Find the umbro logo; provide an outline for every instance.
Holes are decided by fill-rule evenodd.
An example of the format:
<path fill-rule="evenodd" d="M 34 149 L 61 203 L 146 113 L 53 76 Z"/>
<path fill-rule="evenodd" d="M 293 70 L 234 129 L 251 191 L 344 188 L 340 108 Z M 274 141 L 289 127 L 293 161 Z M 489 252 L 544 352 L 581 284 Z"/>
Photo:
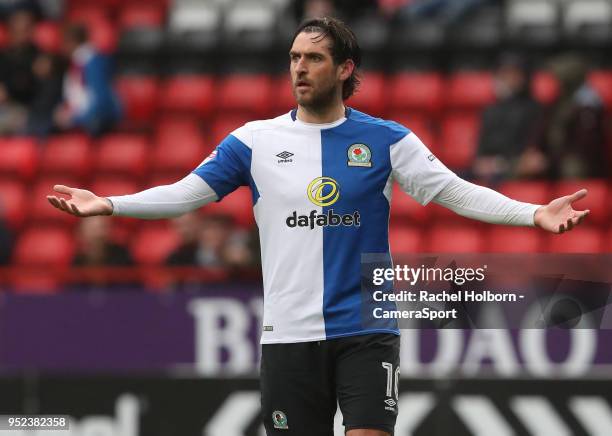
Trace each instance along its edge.
<path fill-rule="evenodd" d="M 387 405 L 392 407 L 396 405 L 396 401 L 391 398 L 388 399 L 383 401 L 387 404 Z"/>
<path fill-rule="evenodd" d="M 287 151 L 284 151 L 276 155 L 279 158 L 278 163 L 287 163 L 292 162 L 294 161 L 290 158 L 295 155 L 294 154 Z"/>

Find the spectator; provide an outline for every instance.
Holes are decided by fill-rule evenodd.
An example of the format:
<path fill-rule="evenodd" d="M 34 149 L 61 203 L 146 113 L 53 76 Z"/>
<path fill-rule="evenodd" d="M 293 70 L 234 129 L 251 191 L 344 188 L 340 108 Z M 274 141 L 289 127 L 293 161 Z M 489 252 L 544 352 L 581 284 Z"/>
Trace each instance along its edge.
<path fill-rule="evenodd" d="M 246 234 L 234 230 L 231 217 L 223 215 L 210 215 L 201 217 L 195 212 L 174 219 L 174 225 L 182 240 L 180 246 L 168 257 L 166 264 L 172 266 L 188 266 L 221 267 L 225 268 L 247 266 L 253 262 L 253 256 L 249 249 Z"/>
<path fill-rule="evenodd" d="M 81 267 L 101 267 L 124 266 L 133 266 L 134 262 L 127 248 L 112 241 L 111 235 L 110 218 L 98 216 L 84 219 L 80 222 L 80 226 L 78 230 L 78 250 L 71 265 Z M 121 289 L 127 287 L 133 288 L 138 284 L 133 280 L 118 281 L 116 280 L 108 280 L 108 275 L 104 273 L 87 283 L 82 283 L 77 286 L 80 288 L 92 286 L 97 288 L 116 289 Z"/>
<path fill-rule="evenodd" d="M 0 266 L 5 266 L 9 264 L 11 259 L 12 253 L 12 235 L 10 231 L 2 217 L 0 209 Z"/>
<path fill-rule="evenodd" d="M 64 53 L 70 60 L 70 66 L 64 79 L 63 104 L 55 111 L 55 122 L 58 128 L 62 130 L 74 128 L 80 128 L 92 135 L 98 135 L 109 129 L 119 120 L 121 113 L 119 101 L 112 88 L 111 62 L 109 58 L 97 52 L 88 41 L 88 33 L 86 27 L 82 25 L 70 25 L 65 29 L 63 37 L 63 47 Z"/>
<path fill-rule="evenodd" d="M 477 155 L 472 168 L 473 175 L 486 183 L 495 183 L 507 178 L 514 176 L 516 163 L 535 138 L 538 120 L 541 115 L 541 107 L 530 93 L 531 71 L 525 59 L 516 55 L 508 54 L 501 57 L 495 76 L 495 84 L 496 102 L 485 109 L 483 113 Z"/>
<path fill-rule="evenodd" d="M 27 135 L 44 136 L 50 133 L 53 127 L 53 113 L 56 106 L 61 102 L 62 96 L 62 78 L 65 68 L 61 61 L 55 56 L 48 54 L 42 54 L 37 57 L 32 67 L 36 80 L 35 95 L 30 105 L 26 130 Z"/>
<path fill-rule="evenodd" d="M 0 61 L 0 134 L 12 134 L 22 132 L 26 125 L 28 107 L 33 99 L 36 86 L 36 79 L 32 67 L 39 53 L 33 42 L 34 20 L 32 13 L 26 10 L 18 10 L 10 16 L 8 24 L 8 47 L 2 54 Z"/>
<path fill-rule="evenodd" d="M 604 145 L 604 114 L 602 100 L 595 90 L 586 82 L 587 68 L 583 59 L 573 55 L 564 55 L 552 61 L 551 69 L 559 84 L 559 96 L 547 111 L 547 115 L 538 141 L 539 153 L 545 157 L 547 164 L 545 174 L 553 178 L 573 178 L 606 177 L 606 155 Z M 524 163 L 528 167 L 527 158 Z"/>

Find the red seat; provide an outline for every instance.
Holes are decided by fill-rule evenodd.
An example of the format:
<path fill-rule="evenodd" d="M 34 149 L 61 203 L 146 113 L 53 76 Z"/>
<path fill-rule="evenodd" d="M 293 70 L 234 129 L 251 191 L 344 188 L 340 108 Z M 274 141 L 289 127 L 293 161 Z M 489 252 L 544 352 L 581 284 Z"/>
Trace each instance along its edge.
<path fill-rule="evenodd" d="M 385 109 L 386 104 L 385 81 L 384 74 L 372 72 L 367 72 L 362 75 L 361 82 L 356 92 L 347 102 L 348 106 L 353 107 L 358 110 L 364 112 L 377 116 L 381 116 Z"/>
<path fill-rule="evenodd" d="M 0 25 L 0 49 L 2 49 L 6 47 L 8 42 L 8 34 L 5 25 L 1 24 Z"/>
<path fill-rule="evenodd" d="M 291 79 L 288 73 L 274 79 L 274 85 L 275 95 L 273 99 L 274 108 L 277 112 L 284 113 L 288 112 L 296 107 L 296 103 L 294 95 L 293 95 Z"/>
<path fill-rule="evenodd" d="M 204 76 L 182 75 L 167 79 L 162 85 L 159 98 L 160 108 L 166 111 L 197 113 L 198 116 L 207 116 L 217 104 L 215 98 L 215 85 L 212 77 Z"/>
<path fill-rule="evenodd" d="M 157 28 L 162 26 L 164 18 L 164 9 L 158 4 L 141 2 L 137 2 L 132 4 L 128 3 L 120 10 L 118 20 L 119 26 L 122 28 L 149 27 Z"/>
<path fill-rule="evenodd" d="M 86 188 L 99 196 L 116 196 L 132 194 L 140 191 L 140 185 L 132 179 L 126 178 L 122 178 L 99 176 L 93 180 L 91 184 Z"/>
<path fill-rule="evenodd" d="M 432 227 L 426 240 L 426 248 L 428 252 L 437 253 L 469 253 L 482 252 L 485 246 L 482 233 L 478 228 L 474 227 L 446 225 L 437 225 Z"/>
<path fill-rule="evenodd" d="M 545 71 L 539 71 L 533 75 L 531 86 L 532 93 L 535 99 L 544 104 L 550 104 L 557 98 L 559 90 L 558 81 L 552 73 Z"/>
<path fill-rule="evenodd" d="M 422 235 L 422 230 L 418 228 L 399 226 L 391 226 L 389 230 L 389 239 L 391 252 L 395 255 L 396 254 L 417 253 L 422 251 L 423 240 Z"/>
<path fill-rule="evenodd" d="M 92 165 L 92 149 L 90 141 L 86 135 L 78 134 L 65 134 L 50 137 L 44 147 L 41 160 L 41 170 L 46 174 L 60 174 L 75 177 L 83 178 L 91 173 Z"/>
<path fill-rule="evenodd" d="M 17 229 L 21 227 L 25 218 L 26 208 L 26 196 L 24 184 L 14 180 L 0 180 L 0 217 L 4 218 L 10 227 Z"/>
<path fill-rule="evenodd" d="M 592 179 L 586 180 L 568 180 L 557 182 L 551 199 L 569 195 L 585 187 L 588 191 L 587 197 L 574 203 L 574 209 L 580 210 L 589 209 L 590 213 L 586 220 L 593 223 L 604 225 L 609 223 L 609 201 L 610 197 L 609 188 L 606 180 Z"/>
<path fill-rule="evenodd" d="M 94 4 L 98 2 L 89 2 L 81 4 L 74 4 L 69 10 L 67 16 L 69 21 L 73 22 L 82 23 L 87 25 L 94 24 L 105 21 L 109 18 L 108 14 L 108 10 L 104 5 Z"/>
<path fill-rule="evenodd" d="M 604 232 L 591 227 L 579 227 L 569 232 L 561 234 L 548 234 L 548 251 L 554 253 L 598 253 L 603 251 L 604 247 Z"/>
<path fill-rule="evenodd" d="M 253 119 L 245 115 L 235 115 L 233 116 L 221 116 L 213 121 L 210 131 L 210 140 L 215 146 L 222 142 L 231 132 Z"/>
<path fill-rule="evenodd" d="M 426 223 L 430 216 L 430 209 L 423 206 L 407 194 L 401 190 L 400 186 L 396 182 L 393 187 L 390 213 L 391 219 L 395 224 L 400 225 L 405 224 L 410 221 L 417 223 Z"/>
<path fill-rule="evenodd" d="M 612 70 L 600 70 L 598 71 L 593 71 L 589 74 L 588 81 L 590 85 L 594 87 L 602 99 L 605 106 L 608 110 L 612 109 Z"/>
<path fill-rule="evenodd" d="M 396 110 L 419 110 L 431 112 L 438 112 L 442 106 L 443 92 L 443 81 L 440 74 L 431 72 L 427 73 L 407 73 L 398 73 L 390 79 L 390 85 L 388 89 L 389 101 L 390 107 Z"/>
<path fill-rule="evenodd" d="M 144 175 L 147 168 L 147 144 L 144 137 L 136 134 L 111 134 L 99 140 L 97 153 L 96 155 L 97 169 L 106 173 L 121 174 L 132 177 L 138 177 Z"/>
<path fill-rule="evenodd" d="M 552 200 L 550 184 L 548 182 L 540 181 L 514 181 L 510 182 L 507 182 L 500 186 L 498 191 L 506 196 L 515 200 L 536 204 L 547 204 Z"/>
<path fill-rule="evenodd" d="M 251 191 L 248 187 L 241 187 L 225 197 L 219 202 L 210 203 L 203 208 L 203 213 L 208 214 L 230 215 L 237 224 L 244 227 L 249 227 L 254 224 L 253 207 L 253 203 Z"/>
<path fill-rule="evenodd" d="M 91 42 L 99 51 L 106 54 L 110 54 L 114 53 L 117 47 L 118 38 L 118 34 L 117 30 L 112 22 L 107 20 L 88 24 Z"/>
<path fill-rule="evenodd" d="M 610 229 L 605 236 L 603 251 L 607 253 L 612 253 L 612 228 L 610 228 Z"/>
<path fill-rule="evenodd" d="M 196 167 L 205 158 L 206 154 L 203 138 L 197 130 L 186 129 L 179 131 L 170 131 L 158 130 L 155 146 L 152 152 L 152 167 L 155 171 L 170 172 L 177 172 L 181 171 L 188 172 Z"/>
<path fill-rule="evenodd" d="M 53 190 L 53 186 L 59 184 L 71 187 L 82 187 L 77 179 L 68 175 L 55 175 L 57 176 L 47 177 L 37 180 L 30 192 L 28 207 L 28 221 L 30 224 L 35 223 L 53 224 L 71 226 L 75 224 L 78 218 L 57 209 L 52 206 L 48 201 L 46 195 L 54 195 L 66 198 L 69 197 L 58 193 Z"/>
<path fill-rule="evenodd" d="M 46 21 L 37 24 L 34 33 L 34 40 L 39 49 L 45 52 L 55 53 L 59 51 L 61 46 L 62 40 L 61 33 L 58 24 L 54 22 Z"/>
<path fill-rule="evenodd" d="M 471 165 L 478 145 L 479 123 L 479 118 L 475 115 L 460 115 L 451 115 L 442 120 L 439 157 L 444 164 L 453 169 L 457 170 L 468 169 Z"/>
<path fill-rule="evenodd" d="M 167 222 L 147 223 L 140 228 L 130 244 L 131 252 L 135 260 L 139 263 L 147 265 L 156 265 L 163 264 L 167 257 L 180 242 L 179 237 L 175 230 Z"/>
<path fill-rule="evenodd" d="M 486 106 L 492 104 L 495 100 L 492 74 L 488 72 L 459 72 L 450 77 L 447 84 L 447 106 L 456 109 L 482 110 Z"/>
<path fill-rule="evenodd" d="M 511 253 L 537 253 L 543 251 L 543 234 L 540 229 L 536 229 L 520 227 L 500 226 L 492 226 L 488 235 L 488 251 L 492 252 Z"/>
<path fill-rule="evenodd" d="M 404 126 L 416 134 L 419 138 L 433 153 L 437 153 L 438 149 L 437 136 L 435 131 L 431 123 L 428 119 L 418 115 L 407 112 L 395 112 L 388 115 L 389 120 L 394 121 Z"/>
<path fill-rule="evenodd" d="M 252 114 L 256 117 L 262 117 L 266 116 L 270 113 L 271 105 L 271 80 L 269 76 L 265 75 L 245 75 L 230 76 L 223 79 L 219 87 L 220 91 L 218 100 L 219 110 Z"/>
<path fill-rule="evenodd" d="M 116 88 L 125 107 L 128 120 L 138 122 L 150 122 L 152 119 L 157 109 L 159 82 L 157 78 L 146 76 L 124 76 L 117 79 L 116 84 Z"/>
<path fill-rule="evenodd" d="M 54 227 L 36 227 L 27 229 L 21 234 L 16 243 L 13 255 L 13 265 L 22 269 L 16 269 L 19 273 L 14 276 L 12 282 L 13 287 L 18 291 L 39 292 L 51 292 L 57 289 L 59 282 L 61 270 L 69 265 L 74 255 L 74 243 L 71 233 L 65 229 Z"/>
<path fill-rule="evenodd" d="M 38 158 L 37 145 L 34 139 L 22 137 L 23 138 L 0 138 L 0 176 L 5 176 L 18 177 L 24 180 L 29 180 L 34 174 L 38 165 Z"/>

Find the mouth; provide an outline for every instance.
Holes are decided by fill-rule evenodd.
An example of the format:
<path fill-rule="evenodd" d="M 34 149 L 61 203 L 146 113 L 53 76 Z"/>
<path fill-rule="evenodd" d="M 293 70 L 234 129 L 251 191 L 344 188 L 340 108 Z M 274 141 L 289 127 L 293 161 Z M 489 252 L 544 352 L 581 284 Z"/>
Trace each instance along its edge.
<path fill-rule="evenodd" d="M 300 80 L 295 83 L 295 88 L 298 89 L 304 90 L 311 87 L 311 85 L 309 82 L 302 80 Z"/>

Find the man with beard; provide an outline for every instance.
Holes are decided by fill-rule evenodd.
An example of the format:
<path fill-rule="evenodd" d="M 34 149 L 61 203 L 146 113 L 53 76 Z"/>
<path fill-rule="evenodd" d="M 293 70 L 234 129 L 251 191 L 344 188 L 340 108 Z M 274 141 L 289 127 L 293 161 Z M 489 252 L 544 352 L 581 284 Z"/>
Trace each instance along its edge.
<path fill-rule="evenodd" d="M 589 211 L 573 211 L 571 203 L 587 195 L 585 189 L 542 206 L 517 202 L 488 189 L 466 182 L 447 169 L 410 130 L 396 123 L 379 119 L 344 106 L 344 102 L 358 87 L 356 70 L 362 60 L 355 35 L 344 23 L 330 17 L 306 21 L 296 31 L 289 54 L 291 76 L 297 108 L 274 119 L 250 122 L 231 133 L 194 172 L 173 185 L 156 187 L 136 194 L 105 198 L 84 190 L 57 185 L 53 189 L 70 197 L 47 196 L 55 207 L 80 217 L 99 214 L 148 218 L 162 218 L 179 215 L 221 198 L 243 185 L 251 186 L 253 209 L 260 232 L 264 283 L 264 303 L 261 374 L 262 414 L 268 435 L 333 436 L 333 418 L 339 402 L 348 436 L 382 436 L 392 434 L 397 414 L 399 367 L 399 329 L 395 319 L 374 319 L 367 300 L 361 298 L 361 253 L 384 253 L 389 258 L 388 223 L 392 182 L 396 180 L 405 191 L 424 205 L 433 200 L 465 216 L 494 223 L 540 227 L 559 234 L 579 224 Z"/>

